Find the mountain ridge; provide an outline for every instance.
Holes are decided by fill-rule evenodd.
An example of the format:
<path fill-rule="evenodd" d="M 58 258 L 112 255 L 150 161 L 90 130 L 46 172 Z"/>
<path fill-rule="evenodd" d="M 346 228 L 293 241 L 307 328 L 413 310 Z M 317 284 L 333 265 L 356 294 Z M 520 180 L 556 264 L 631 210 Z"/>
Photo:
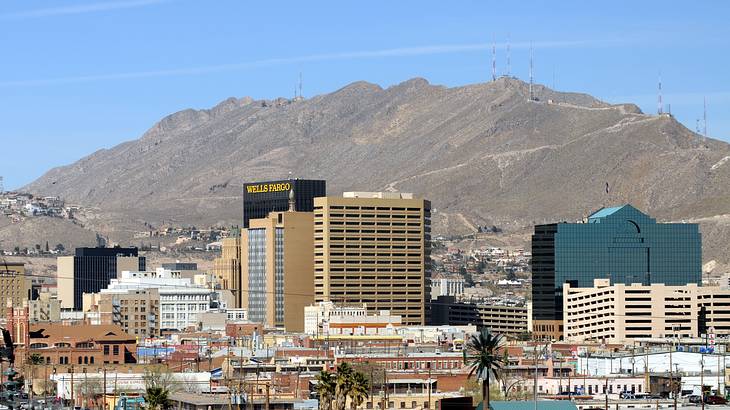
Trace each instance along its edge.
<path fill-rule="evenodd" d="M 601 205 L 629 202 L 662 220 L 701 219 L 730 213 L 730 162 L 722 160 L 730 155 L 728 143 L 700 137 L 668 115 L 646 115 L 634 104 L 608 104 L 587 94 L 559 92 L 540 85 L 532 85 L 536 101 L 529 100 L 528 84 L 513 78 L 449 88 L 416 78 L 385 88 L 361 80 L 329 93 L 302 100 L 227 98 L 208 110 L 183 110 L 162 118 L 139 138 L 87 156 L 72 164 L 52 169 L 23 190 L 61 196 L 72 202 L 100 208 L 131 225 L 175 220 L 192 224 L 236 223 L 240 215 L 240 190 L 244 180 L 294 177 L 327 179 L 330 196 L 348 190 L 408 190 L 431 199 L 435 207 L 434 222 L 437 232 L 468 232 L 478 225 L 496 225 L 517 233 L 537 222 L 578 219 Z M 726 250 L 730 231 L 723 223 L 712 236 L 713 258 Z M 605 194 L 605 182 L 612 188 Z"/>

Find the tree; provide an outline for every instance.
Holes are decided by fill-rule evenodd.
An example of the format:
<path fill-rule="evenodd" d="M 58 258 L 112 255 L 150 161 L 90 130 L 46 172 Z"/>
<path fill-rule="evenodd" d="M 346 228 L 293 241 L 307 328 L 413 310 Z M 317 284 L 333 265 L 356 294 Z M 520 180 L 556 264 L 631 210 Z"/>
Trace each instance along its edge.
<path fill-rule="evenodd" d="M 464 351 L 464 356 L 465 364 L 469 364 L 470 368 L 469 377 L 475 375 L 483 380 L 482 389 L 482 395 L 484 399 L 484 409 L 489 408 L 490 390 L 490 374 L 494 375 L 496 380 L 499 376 L 499 372 L 506 363 L 504 356 L 500 354 L 499 350 L 502 346 L 502 335 L 494 335 L 483 329 L 480 333 L 471 336 Z"/>
<path fill-rule="evenodd" d="M 169 391 L 161 387 L 147 387 L 145 391 L 144 398 L 146 404 L 146 408 L 153 410 L 165 410 L 173 407 L 169 399 Z"/>
<path fill-rule="evenodd" d="M 337 366 L 335 372 L 321 371 L 316 377 L 317 382 L 316 391 L 319 397 L 319 410 L 326 410 L 345 410 L 347 406 L 347 399 L 350 398 L 350 407 L 354 410 L 364 402 L 369 396 L 371 386 L 370 381 L 363 372 L 358 371 L 348 363 L 344 362 Z"/>
<path fill-rule="evenodd" d="M 351 409 L 354 410 L 364 402 L 369 396 L 370 382 L 364 374 L 360 372 L 355 372 L 352 376 L 352 380 L 348 394 L 351 400 Z"/>
<path fill-rule="evenodd" d="M 29 356 L 29 360 L 30 364 L 34 365 L 38 365 L 46 363 L 45 362 L 44 358 L 39 354 L 38 353 L 34 353 Z"/>
<path fill-rule="evenodd" d="M 335 379 L 336 383 L 335 390 L 335 410 L 345 410 L 347 398 L 353 384 L 354 369 L 347 363 L 343 362 L 337 366 Z"/>
<path fill-rule="evenodd" d="M 319 410 L 331 410 L 332 402 L 335 392 L 335 378 L 333 374 L 323 369 L 316 377 L 317 382 L 316 391 L 319 397 Z"/>
<path fill-rule="evenodd" d="M 65 251 L 65 248 L 63 244 L 60 243 L 56 245 L 54 249 L 56 250 L 54 251 L 61 253 Z"/>
<path fill-rule="evenodd" d="M 155 410 L 166 410 L 172 406 L 168 395 L 172 392 L 174 384 L 173 375 L 169 370 L 159 366 L 146 368 L 143 377 L 145 384 L 145 391 L 144 398 L 148 409 Z"/>

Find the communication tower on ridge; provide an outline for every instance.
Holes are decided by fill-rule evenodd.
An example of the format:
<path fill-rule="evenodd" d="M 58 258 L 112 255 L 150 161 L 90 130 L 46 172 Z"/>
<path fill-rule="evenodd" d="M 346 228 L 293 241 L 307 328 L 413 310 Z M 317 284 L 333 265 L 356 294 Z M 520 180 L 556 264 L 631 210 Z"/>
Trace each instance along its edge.
<path fill-rule="evenodd" d="M 495 81 L 497 77 L 496 66 L 496 45 L 493 39 L 492 50 L 492 81 Z"/>
<path fill-rule="evenodd" d="M 658 87 L 658 101 L 657 114 L 662 116 L 663 112 L 662 91 L 661 73 L 659 74 Z"/>
<path fill-rule="evenodd" d="M 533 51 L 532 42 L 530 45 L 530 53 L 529 74 L 529 99 L 530 101 L 534 101 L 533 94 Z"/>

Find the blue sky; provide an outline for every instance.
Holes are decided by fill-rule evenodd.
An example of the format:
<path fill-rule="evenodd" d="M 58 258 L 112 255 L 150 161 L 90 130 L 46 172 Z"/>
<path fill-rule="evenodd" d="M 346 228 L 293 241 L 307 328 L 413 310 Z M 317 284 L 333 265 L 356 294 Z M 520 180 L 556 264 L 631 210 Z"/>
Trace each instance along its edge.
<path fill-rule="evenodd" d="M 262 98 L 292 97 L 299 73 L 303 73 L 305 97 L 330 92 L 353 81 L 364 80 L 388 86 L 419 75 L 434 83 L 452 86 L 485 81 L 491 78 L 491 43 L 497 41 L 499 73 L 505 70 L 505 42 L 512 43 L 511 73 L 527 79 L 530 41 L 534 43 L 535 80 L 560 90 L 586 92 L 611 102 L 636 102 L 646 112 L 656 112 L 656 82 L 661 72 L 665 101 L 679 120 L 693 130 L 702 114 L 703 97 L 707 98 L 709 136 L 730 141 L 730 85 L 727 69 L 730 58 L 730 2 L 614 1 L 608 9 L 601 3 L 581 1 L 543 2 L 452 1 L 278 2 L 169 0 L 49 1 L 7 0 L 0 3 L 0 170 L 7 190 L 24 185 L 54 166 L 68 164 L 99 149 L 137 138 L 163 115 L 187 108 L 207 108 L 230 96 Z"/>

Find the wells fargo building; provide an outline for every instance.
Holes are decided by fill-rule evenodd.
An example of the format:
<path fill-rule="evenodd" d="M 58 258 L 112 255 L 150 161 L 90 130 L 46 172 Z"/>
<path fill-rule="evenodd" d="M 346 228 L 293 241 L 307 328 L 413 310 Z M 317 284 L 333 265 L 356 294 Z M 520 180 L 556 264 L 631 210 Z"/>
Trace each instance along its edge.
<path fill-rule="evenodd" d="M 340 197 L 323 197 L 314 199 L 314 280 L 315 302 L 330 301 L 337 303 L 364 303 L 370 311 L 387 310 L 402 317 L 402 323 L 406 325 L 425 325 L 425 303 L 430 299 L 427 281 L 430 276 L 431 217 L 429 201 L 415 198 L 410 194 L 359 192 L 349 192 Z"/>
<path fill-rule="evenodd" d="M 326 181 L 319 180 L 289 179 L 285 180 L 263 182 L 245 183 L 243 187 L 243 228 L 248 228 L 250 219 L 257 219 L 266 218 L 270 212 L 282 212 L 289 210 L 290 192 L 294 192 L 295 209 L 300 212 L 312 212 L 314 197 L 326 197 Z"/>

